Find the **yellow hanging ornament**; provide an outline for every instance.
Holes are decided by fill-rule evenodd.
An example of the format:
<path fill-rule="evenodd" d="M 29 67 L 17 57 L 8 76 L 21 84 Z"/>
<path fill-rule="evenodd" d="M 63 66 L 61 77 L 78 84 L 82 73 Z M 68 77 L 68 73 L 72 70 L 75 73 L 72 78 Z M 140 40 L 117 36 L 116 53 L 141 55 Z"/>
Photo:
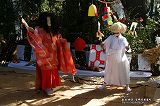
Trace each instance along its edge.
<path fill-rule="evenodd" d="M 97 16 L 98 15 L 96 6 L 93 4 L 92 3 L 89 7 L 88 12 L 88 16 Z"/>
<path fill-rule="evenodd" d="M 99 41 L 102 41 L 102 39 L 104 36 L 103 32 L 102 34 L 100 30 L 99 29 L 96 33 L 96 37 L 97 37 Z"/>

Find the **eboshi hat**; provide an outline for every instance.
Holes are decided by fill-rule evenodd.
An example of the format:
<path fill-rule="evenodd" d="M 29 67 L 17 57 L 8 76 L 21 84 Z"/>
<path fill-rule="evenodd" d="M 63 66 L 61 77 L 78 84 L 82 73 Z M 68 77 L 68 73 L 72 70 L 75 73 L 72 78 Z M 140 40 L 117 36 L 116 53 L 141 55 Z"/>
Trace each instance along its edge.
<path fill-rule="evenodd" d="M 125 33 L 125 32 L 127 28 L 128 27 L 124 24 L 120 22 L 118 22 L 114 23 L 112 26 L 111 24 L 110 31 L 113 33 Z"/>

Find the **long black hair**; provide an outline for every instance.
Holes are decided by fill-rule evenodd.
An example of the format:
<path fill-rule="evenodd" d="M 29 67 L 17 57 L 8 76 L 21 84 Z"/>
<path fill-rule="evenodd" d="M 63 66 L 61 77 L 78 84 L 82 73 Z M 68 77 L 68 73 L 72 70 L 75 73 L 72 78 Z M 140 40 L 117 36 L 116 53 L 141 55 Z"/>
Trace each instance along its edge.
<path fill-rule="evenodd" d="M 50 33 L 51 32 L 56 34 L 59 33 L 59 27 L 60 29 L 58 18 L 54 13 L 45 12 L 41 12 L 43 13 L 40 13 L 38 20 L 38 26 L 42 28 L 48 33 Z M 51 21 L 51 26 L 50 28 L 47 24 L 47 17 L 50 17 Z"/>

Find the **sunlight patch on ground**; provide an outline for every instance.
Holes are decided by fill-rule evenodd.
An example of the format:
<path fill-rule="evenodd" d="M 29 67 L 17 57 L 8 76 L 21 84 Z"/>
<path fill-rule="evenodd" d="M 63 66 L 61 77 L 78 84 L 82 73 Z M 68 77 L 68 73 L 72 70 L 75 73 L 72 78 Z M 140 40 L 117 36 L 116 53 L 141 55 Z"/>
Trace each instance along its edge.
<path fill-rule="evenodd" d="M 116 96 L 121 96 L 126 94 L 124 93 L 117 93 L 112 95 Z"/>
<path fill-rule="evenodd" d="M 6 90 L 12 90 L 17 88 L 15 87 L 6 87 L 2 89 Z"/>
<path fill-rule="evenodd" d="M 83 89 L 93 89 L 91 90 L 98 88 L 94 85 L 90 85 L 88 86 L 87 84 L 83 84 L 83 85 L 70 88 L 72 90 L 76 90 L 80 89 L 78 90 Z"/>
<path fill-rule="evenodd" d="M 30 103 L 36 101 L 38 99 L 34 99 L 30 100 L 24 100 L 28 103 Z"/>
<path fill-rule="evenodd" d="M 53 103 L 59 101 L 67 99 L 70 99 L 77 96 L 78 95 L 92 91 L 96 89 L 96 85 L 91 85 L 89 86 L 85 84 L 82 85 L 73 87 L 69 89 L 62 92 L 61 90 L 55 92 L 55 96 L 47 98 L 42 98 L 41 100 L 31 99 L 33 100 L 28 100 L 24 101 L 32 105 L 44 105 L 49 103 Z M 82 106 L 102 106 L 106 104 L 111 101 L 113 101 L 119 98 L 122 98 L 125 93 L 116 93 L 111 95 L 98 99 L 92 99 L 87 103 L 84 105 Z M 120 86 L 119 89 L 122 89 Z"/>
<path fill-rule="evenodd" d="M 28 104 L 24 103 L 23 103 L 19 106 L 30 106 Z M 15 106 L 17 106 L 16 104 Z"/>
<path fill-rule="evenodd" d="M 28 89 L 33 89 L 31 90 L 35 89 L 35 87 L 31 87 Z"/>
<path fill-rule="evenodd" d="M 101 106 L 105 105 L 105 102 L 100 101 L 102 100 L 97 99 L 93 99 L 91 100 L 86 104 L 82 106 Z"/>
<path fill-rule="evenodd" d="M 39 100 L 35 101 L 32 103 L 30 104 L 35 105 L 44 105 L 48 103 L 59 99 L 59 97 L 48 97 L 50 98 L 46 98 Z"/>
<path fill-rule="evenodd" d="M 137 81 L 137 85 L 138 84 L 146 83 L 146 81 Z"/>
<path fill-rule="evenodd" d="M 120 94 L 110 95 L 110 96 L 107 96 L 101 99 L 93 99 L 89 101 L 88 103 L 82 106 L 103 106 L 111 101 L 113 101 L 117 99 L 122 98 L 123 93 L 120 93 Z M 117 95 L 116 97 L 115 95 Z M 118 96 L 119 95 L 119 96 Z"/>
<path fill-rule="evenodd" d="M 153 77 L 149 79 L 149 83 L 150 82 L 160 81 L 160 76 L 156 76 L 158 77 Z"/>
<path fill-rule="evenodd" d="M 50 103 L 51 103 L 65 99 L 70 99 L 70 98 L 62 96 L 56 96 L 58 95 L 55 96 L 47 97 L 39 99 L 25 100 L 25 103 L 22 103 L 25 104 L 26 102 L 26 104 L 37 105 L 35 106 L 44 105 Z M 22 106 L 23 106 L 24 105 L 22 105 Z"/>
<path fill-rule="evenodd" d="M 114 87 L 107 86 L 106 88 L 110 90 L 115 90 L 113 89 L 121 90 L 125 88 L 123 87 L 116 87 L 112 86 Z"/>
<path fill-rule="evenodd" d="M 3 106 L 19 106 L 17 105 L 22 106 L 30 106 L 28 104 L 24 103 L 21 102 L 23 101 L 17 101 L 19 102 L 11 103 Z"/>
<path fill-rule="evenodd" d="M 73 87 L 68 90 L 62 91 L 64 92 L 59 91 L 55 92 L 61 95 L 63 95 L 68 96 L 68 94 L 71 98 L 72 97 L 76 95 L 88 92 L 95 89 L 97 87 L 90 85 L 92 86 L 82 85 L 81 86 L 77 86 Z"/>
<path fill-rule="evenodd" d="M 34 86 L 35 84 L 35 82 L 34 81 L 31 81 L 27 82 L 27 86 L 28 85 Z"/>
<path fill-rule="evenodd" d="M 95 86 L 80 85 L 82 86 L 77 86 L 73 87 L 68 90 L 63 91 L 63 92 L 60 90 L 55 92 L 55 96 L 47 98 L 43 98 L 40 100 L 33 99 L 31 100 L 26 100 L 26 102 L 31 104 L 34 105 L 39 105 L 37 104 L 42 105 L 44 105 L 48 103 L 51 103 L 65 99 L 70 99 L 76 96 L 77 95 L 89 92 L 90 91 L 94 90 Z"/>
<path fill-rule="evenodd" d="M 159 104 L 160 106 L 160 98 L 155 100 L 156 104 Z"/>

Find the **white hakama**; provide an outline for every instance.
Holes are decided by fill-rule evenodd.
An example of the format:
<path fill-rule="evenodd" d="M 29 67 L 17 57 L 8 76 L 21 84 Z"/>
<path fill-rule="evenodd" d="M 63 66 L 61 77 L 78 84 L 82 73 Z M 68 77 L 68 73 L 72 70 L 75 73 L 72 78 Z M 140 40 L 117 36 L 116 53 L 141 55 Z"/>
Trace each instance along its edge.
<path fill-rule="evenodd" d="M 130 79 L 129 74 L 130 70 L 130 66 L 129 62 L 125 53 L 125 46 L 128 46 L 128 43 L 126 38 L 121 35 L 120 35 L 117 37 L 113 35 L 109 36 L 104 42 L 104 47 L 106 50 L 106 64 L 105 69 L 104 82 L 108 85 L 116 85 L 120 86 L 125 85 L 130 83 Z"/>

